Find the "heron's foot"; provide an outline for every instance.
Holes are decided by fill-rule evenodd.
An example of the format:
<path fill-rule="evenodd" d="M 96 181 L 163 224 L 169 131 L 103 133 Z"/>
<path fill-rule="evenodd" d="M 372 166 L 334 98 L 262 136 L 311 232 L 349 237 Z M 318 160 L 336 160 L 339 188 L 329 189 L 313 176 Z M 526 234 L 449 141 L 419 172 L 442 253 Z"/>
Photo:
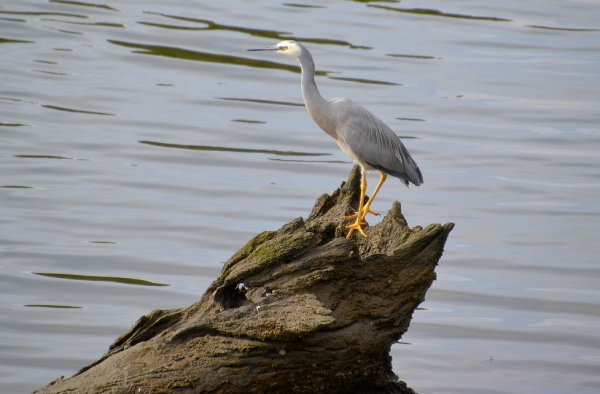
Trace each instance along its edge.
<path fill-rule="evenodd" d="M 361 216 L 364 222 L 364 219 L 368 213 L 370 213 L 376 216 L 381 216 L 378 213 L 373 211 L 369 208 L 365 209 L 367 210 L 363 209 Z M 351 215 L 346 216 L 345 215 L 343 219 L 346 220 L 356 219 L 358 216 L 359 212 L 357 210 L 357 212 Z"/>
<path fill-rule="evenodd" d="M 347 239 L 351 238 L 352 235 L 354 231 L 357 231 L 366 238 L 367 236 L 362 228 L 369 225 L 364 221 L 360 220 L 357 218 L 357 220 L 351 225 L 346 226 L 347 229 L 349 229 L 348 233 L 346 237 Z"/>

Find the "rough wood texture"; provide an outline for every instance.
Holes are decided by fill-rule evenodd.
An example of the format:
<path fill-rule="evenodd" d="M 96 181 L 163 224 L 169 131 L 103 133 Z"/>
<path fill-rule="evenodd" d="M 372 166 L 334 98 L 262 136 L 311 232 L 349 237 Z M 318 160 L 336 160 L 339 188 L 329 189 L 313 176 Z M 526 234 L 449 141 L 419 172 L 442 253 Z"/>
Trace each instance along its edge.
<path fill-rule="evenodd" d="M 56 380 L 37 393 L 401 393 L 415 393 L 392 373 L 389 349 L 407 330 L 414 310 L 422 301 L 435 276 L 434 269 L 442 254 L 444 245 L 453 224 L 408 228 L 397 201 L 380 224 L 366 229 L 367 239 L 355 234 L 353 239 L 345 239 L 342 215 L 351 213 L 357 206 L 360 173 L 356 166 L 347 182 L 330 195 L 321 195 L 308 219 L 297 218 L 277 231 L 259 233 L 226 262 L 221 273 L 198 302 L 185 309 L 156 310 L 141 318 L 133 327 L 114 342 L 106 355 L 71 378 Z"/>

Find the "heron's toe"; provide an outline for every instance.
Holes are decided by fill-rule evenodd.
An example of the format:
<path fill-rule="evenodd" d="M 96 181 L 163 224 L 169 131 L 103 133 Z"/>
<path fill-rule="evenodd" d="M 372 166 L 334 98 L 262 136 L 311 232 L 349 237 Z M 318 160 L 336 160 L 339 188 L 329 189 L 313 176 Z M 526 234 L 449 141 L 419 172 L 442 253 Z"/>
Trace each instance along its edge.
<path fill-rule="evenodd" d="M 364 213 L 363 218 L 365 217 L 367 213 L 370 213 L 376 216 L 380 216 L 380 214 L 376 212 L 371 210 L 372 209 L 366 209 L 368 210 Z"/>
<path fill-rule="evenodd" d="M 356 219 L 358 215 L 358 212 L 355 213 L 351 215 L 345 216 L 344 215 L 343 220 L 349 220 Z"/>
<path fill-rule="evenodd" d="M 347 229 L 349 229 L 348 233 L 346 237 L 347 239 L 351 238 L 352 235 L 354 231 L 357 231 L 366 238 L 367 236 L 363 229 L 363 226 L 367 226 L 368 224 L 364 221 L 357 221 L 351 225 L 346 226 Z"/>
<path fill-rule="evenodd" d="M 371 210 L 372 209 L 367 208 L 366 210 L 363 209 L 361 216 L 363 220 L 365 220 L 364 219 L 368 213 L 372 214 L 376 216 L 380 216 L 381 215 L 376 212 Z M 356 212 L 356 213 L 346 216 L 343 217 L 344 220 L 349 220 L 356 219 L 359 213 L 360 212 Z"/>

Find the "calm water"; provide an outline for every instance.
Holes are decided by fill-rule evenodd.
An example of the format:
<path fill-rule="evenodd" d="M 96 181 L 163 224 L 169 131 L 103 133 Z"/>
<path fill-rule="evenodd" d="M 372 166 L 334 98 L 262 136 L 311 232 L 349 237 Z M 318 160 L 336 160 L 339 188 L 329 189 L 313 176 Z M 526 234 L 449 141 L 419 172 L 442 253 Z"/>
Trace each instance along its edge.
<path fill-rule="evenodd" d="M 324 97 L 349 97 L 373 111 L 401 135 L 423 172 L 426 184 L 408 190 L 394 179 L 387 182 L 373 208 L 383 213 L 398 199 L 410 225 L 456 222 L 438 269 L 438 277 L 403 340 L 392 349 L 395 372 L 419 393 L 594 393 L 600 385 L 600 2 L 591 1 L 404 1 L 400 3 L 336 1 L 286 3 L 279 1 L 129 1 L 3 0 L 0 15 L 0 393 L 27 393 L 62 375 L 68 376 L 102 355 L 113 340 L 150 309 L 183 307 L 195 302 L 218 273 L 224 261 L 258 231 L 277 228 L 296 217 L 307 216 L 316 198 L 345 181 L 352 165 L 334 142 L 313 124 L 302 105 L 297 63 L 276 54 L 243 52 L 247 48 L 271 45 L 287 37 L 301 40 L 312 50 L 320 75 L 316 80 Z"/>

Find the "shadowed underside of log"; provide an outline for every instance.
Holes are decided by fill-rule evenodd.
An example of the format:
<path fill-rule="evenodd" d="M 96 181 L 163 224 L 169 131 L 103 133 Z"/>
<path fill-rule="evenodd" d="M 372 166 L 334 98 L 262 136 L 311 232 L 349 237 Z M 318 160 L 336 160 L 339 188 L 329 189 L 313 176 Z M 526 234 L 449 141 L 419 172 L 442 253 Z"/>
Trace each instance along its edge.
<path fill-rule="evenodd" d="M 434 269 L 442 254 L 444 245 L 453 224 L 408 228 L 397 201 L 379 225 L 366 228 L 368 239 L 356 234 L 353 239 L 345 239 L 342 216 L 352 213 L 358 204 L 360 170 L 355 166 L 348 181 L 330 195 L 323 195 L 317 201 L 308 219 L 297 218 L 276 231 L 259 233 L 226 262 L 220 276 L 213 282 L 199 301 L 187 308 L 172 310 L 156 310 L 139 319 L 135 325 L 112 344 L 107 354 L 69 379 L 58 379 L 37 393 L 326 393 L 415 393 L 392 373 L 390 348 L 407 330 L 414 310 L 422 301 L 435 276 Z"/>

